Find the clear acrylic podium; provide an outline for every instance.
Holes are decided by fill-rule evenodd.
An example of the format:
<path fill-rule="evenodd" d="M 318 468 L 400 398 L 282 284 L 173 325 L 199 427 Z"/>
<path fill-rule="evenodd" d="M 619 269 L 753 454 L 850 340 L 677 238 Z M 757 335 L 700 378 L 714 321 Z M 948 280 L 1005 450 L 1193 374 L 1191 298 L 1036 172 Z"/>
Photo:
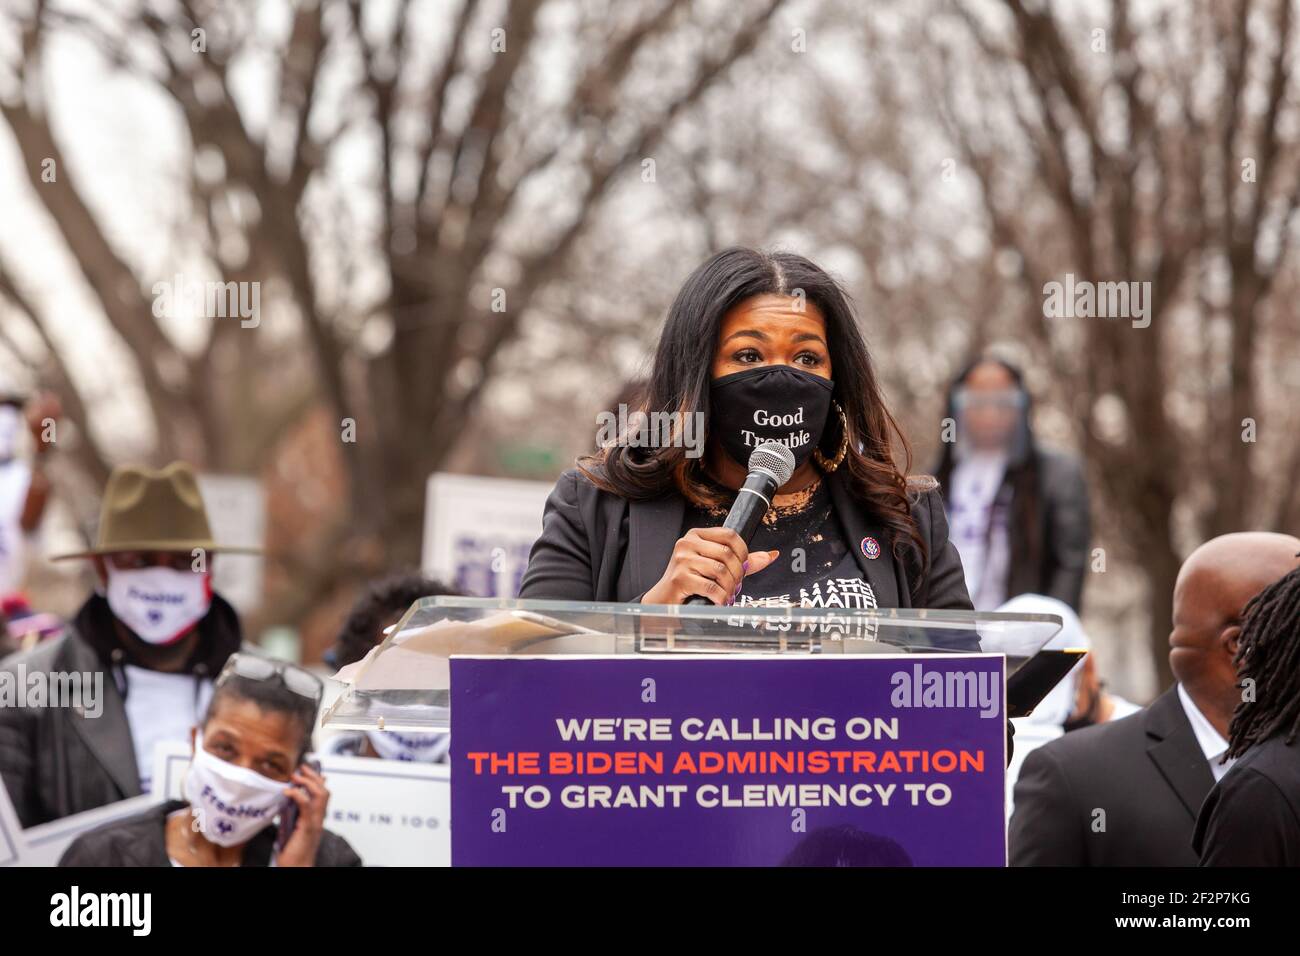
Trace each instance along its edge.
<path fill-rule="evenodd" d="M 322 718 L 329 729 L 447 730 L 450 726 L 450 658 L 457 655 L 551 656 L 663 655 L 718 654 L 830 655 L 969 653 L 1000 654 L 1006 658 L 1008 716 L 1024 716 L 1084 655 L 1083 649 L 1046 647 L 1063 626 L 1059 616 L 922 610 L 814 608 L 744 608 L 434 597 L 417 601 L 368 657 L 336 675 L 347 687 Z"/>

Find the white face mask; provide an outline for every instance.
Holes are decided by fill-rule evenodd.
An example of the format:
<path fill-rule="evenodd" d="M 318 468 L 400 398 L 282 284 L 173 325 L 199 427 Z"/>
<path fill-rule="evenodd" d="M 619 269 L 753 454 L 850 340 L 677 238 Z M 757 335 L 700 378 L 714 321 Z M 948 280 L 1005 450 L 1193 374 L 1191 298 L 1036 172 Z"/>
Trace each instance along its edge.
<path fill-rule="evenodd" d="M 212 594 L 209 575 L 163 567 L 151 567 L 127 570 L 114 569 L 110 561 L 106 563 L 108 580 L 106 594 L 109 606 L 115 616 L 145 642 L 156 645 L 165 645 L 178 639 L 207 614 L 211 604 Z"/>
<path fill-rule="evenodd" d="M 444 759 L 449 751 L 450 735 L 445 733 L 413 733 L 407 734 L 390 731 L 366 731 L 367 736 L 375 752 L 383 759 L 433 763 Z"/>
<path fill-rule="evenodd" d="M 183 790 L 198 828 L 210 842 L 226 847 L 245 843 L 264 827 L 272 824 L 287 800 L 285 792 L 289 784 L 273 780 L 251 770 L 233 765 L 205 751 L 200 734 L 196 739 L 194 756 L 185 777 Z"/>

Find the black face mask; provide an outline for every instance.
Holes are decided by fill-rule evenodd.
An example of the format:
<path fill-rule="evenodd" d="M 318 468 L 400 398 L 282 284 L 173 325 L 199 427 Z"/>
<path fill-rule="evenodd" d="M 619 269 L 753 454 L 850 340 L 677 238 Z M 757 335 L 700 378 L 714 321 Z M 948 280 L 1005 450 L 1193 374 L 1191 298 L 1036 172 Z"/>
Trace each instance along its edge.
<path fill-rule="evenodd" d="M 741 466 L 747 466 L 750 455 L 757 446 L 769 440 L 789 447 L 798 465 L 802 465 L 817 447 L 822 435 L 830 407 L 833 385 L 831 380 L 783 364 L 748 369 L 718 378 L 711 382 L 709 434 L 719 440 L 724 451 Z"/>

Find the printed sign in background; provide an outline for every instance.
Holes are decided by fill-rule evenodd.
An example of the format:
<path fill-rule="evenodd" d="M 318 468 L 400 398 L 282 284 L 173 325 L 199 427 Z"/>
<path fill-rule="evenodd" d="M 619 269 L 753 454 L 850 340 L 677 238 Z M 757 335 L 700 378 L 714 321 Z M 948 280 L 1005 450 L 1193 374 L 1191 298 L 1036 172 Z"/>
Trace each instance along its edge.
<path fill-rule="evenodd" d="M 1004 865 L 1005 674 L 1003 657 L 981 655 L 875 655 L 868 657 L 778 658 L 774 657 L 452 658 L 453 746 L 453 865 Z M 831 717 L 835 736 L 828 740 L 683 739 L 687 719 L 700 720 L 703 732 L 715 721 L 770 733 L 776 720 L 812 721 Z M 993 707 L 965 706 L 908 690 L 904 707 L 898 674 L 955 685 L 969 678 L 987 688 Z M 582 722 L 609 717 L 618 740 L 563 740 L 556 720 Z M 758 771 L 758 754 L 774 752 L 788 760 L 825 761 L 830 772 Z M 624 760 L 623 772 L 550 773 L 551 763 L 594 756 L 596 761 Z M 672 740 L 624 739 L 629 720 L 666 719 Z M 867 805 L 827 806 L 824 788 L 857 795 Z M 723 787 L 734 800 L 755 792 L 763 806 L 723 806 Z M 663 772 L 638 763 L 659 754 Z M 538 772 L 525 772 L 528 753 L 537 755 Z M 662 808 L 644 796 L 643 786 L 664 799 Z M 513 807 L 503 787 L 522 787 Z M 491 773 L 487 754 L 497 755 L 499 773 Z M 665 787 L 680 787 L 678 807 Z M 884 738 L 884 726 L 896 729 L 897 739 Z M 797 795 L 799 806 L 777 803 Z M 726 772 L 727 754 L 739 762 Z M 611 805 L 591 806 L 602 795 Z M 684 758 L 692 764 L 674 774 Z"/>
<path fill-rule="evenodd" d="M 325 828 L 346 839 L 367 866 L 446 866 L 450 864 L 450 799 L 448 766 L 317 753 L 330 795 Z M 190 760 L 189 747 L 160 745 L 155 751 L 155 791 L 167 799 L 182 799 L 182 778 Z"/>
<path fill-rule="evenodd" d="M 468 594 L 480 597 L 515 598 L 532 544 L 540 534 L 544 504 L 552 486 L 544 482 L 437 473 L 429 477 L 426 494 L 422 563 L 425 573 Z"/>
<path fill-rule="evenodd" d="M 220 545 L 260 548 L 263 544 L 265 531 L 265 493 L 258 479 L 234 475 L 203 474 L 199 478 L 200 490 L 215 539 Z M 213 561 L 213 588 L 243 614 L 258 610 L 262 602 L 263 558 L 258 555 L 223 553 Z"/>
<path fill-rule="evenodd" d="M 147 794 L 120 801 L 23 830 L 19 825 L 6 789 L 0 785 L 0 866 L 41 867 L 54 867 L 76 837 L 95 828 L 119 821 L 145 811 L 155 804 L 155 799 Z"/>

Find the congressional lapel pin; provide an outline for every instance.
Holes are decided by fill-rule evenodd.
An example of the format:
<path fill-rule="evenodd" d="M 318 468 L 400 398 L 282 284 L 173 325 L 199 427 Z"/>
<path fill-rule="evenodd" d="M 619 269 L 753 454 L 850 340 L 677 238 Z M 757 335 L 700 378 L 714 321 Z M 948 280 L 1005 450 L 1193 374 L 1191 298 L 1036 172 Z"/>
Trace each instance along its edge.
<path fill-rule="evenodd" d="M 879 557 L 881 552 L 880 545 L 874 537 L 869 536 L 862 539 L 861 548 L 864 555 L 869 559 L 873 560 Z"/>

